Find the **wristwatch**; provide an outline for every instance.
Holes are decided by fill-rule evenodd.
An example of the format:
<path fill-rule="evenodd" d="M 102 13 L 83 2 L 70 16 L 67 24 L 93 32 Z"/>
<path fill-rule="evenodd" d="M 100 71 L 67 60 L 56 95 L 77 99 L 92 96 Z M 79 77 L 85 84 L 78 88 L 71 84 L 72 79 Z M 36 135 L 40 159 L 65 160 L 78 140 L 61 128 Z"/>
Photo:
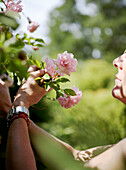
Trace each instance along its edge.
<path fill-rule="evenodd" d="M 26 116 L 24 117 L 28 119 L 29 115 L 29 111 L 26 107 L 22 106 L 16 106 L 18 107 L 13 108 L 15 107 L 12 107 L 7 116 L 7 120 L 8 124 L 14 119 L 12 118 L 16 118 L 20 117 L 21 113 L 22 114 Z"/>

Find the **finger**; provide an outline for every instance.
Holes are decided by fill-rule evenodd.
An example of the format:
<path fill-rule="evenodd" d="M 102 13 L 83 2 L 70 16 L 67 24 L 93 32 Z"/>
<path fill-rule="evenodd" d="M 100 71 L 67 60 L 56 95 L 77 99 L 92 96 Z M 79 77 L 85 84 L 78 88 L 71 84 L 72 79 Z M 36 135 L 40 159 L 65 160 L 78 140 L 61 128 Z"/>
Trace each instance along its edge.
<path fill-rule="evenodd" d="M 36 70 L 38 71 L 31 72 L 30 75 L 34 78 L 40 77 L 44 75 L 45 74 L 45 70 Z"/>
<path fill-rule="evenodd" d="M 33 65 L 29 67 L 28 72 L 33 72 L 38 70 L 38 67 L 34 65 Z"/>
<path fill-rule="evenodd" d="M 6 86 L 6 83 L 2 80 L 0 78 L 0 83 L 2 86 Z"/>
<path fill-rule="evenodd" d="M 86 160 L 84 157 L 80 156 L 79 157 L 80 161 L 85 162 Z"/>
<path fill-rule="evenodd" d="M 22 80 L 22 84 L 21 84 L 22 86 L 25 82 L 26 84 L 26 79 L 24 77 Z"/>

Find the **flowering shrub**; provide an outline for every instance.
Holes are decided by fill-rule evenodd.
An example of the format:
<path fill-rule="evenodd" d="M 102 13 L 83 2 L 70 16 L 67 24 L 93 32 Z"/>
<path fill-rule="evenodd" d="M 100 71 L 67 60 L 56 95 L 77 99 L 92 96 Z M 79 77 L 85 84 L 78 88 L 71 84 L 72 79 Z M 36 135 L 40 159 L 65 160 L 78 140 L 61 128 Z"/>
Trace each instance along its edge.
<path fill-rule="evenodd" d="M 14 0 L 8 0 L 6 4 L 6 13 L 9 9 L 10 10 L 17 12 L 22 12 L 22 7 L 24 6 L 20 5 L 21 1 L 19 1 L 16 3 L 15 4 Z"/>
<path fill-rule="evenodd" d="M 23 78 L 27 79 L 28 75 L 27 70 L 30 65 L 36 65 L 40 69 L 45 69 L 45 75 L 36 79 L 39 85 L 43 87 L 47 90 L 49 90 L 49 88 L 53 88 L 56 92 L 56 98 L 63 107 L 68 108 L 72 107 L 79 102 L 82 96 L 82 92 L 77 88 L 75 86 L 71 89 L 62 89 L 60 85 L 61 83 L 65 83 L 70 81 L 68 78 L 62 77 L 65 74 L 70 76 L 71 72 L 75 72 L 77 65 L 77 60 L 72 53 L 65 52 L 61 54 L 58 54 L 57 59 L 46 58 L 44 62 L 40 62 L 34 59 L 34 58 L 31 54 L 26 52 L 25 50 L 28 46 L 32 47 L 35 51 L 42 47 L 44 43 L 43 39 L 40 38 L 28 37 L 26 33 L 22 35 L 18 34 L 14 35 L 13 30 L 17 29 L 19 25 L 18 22 L 19 17 L 24 7 L 21 5 L 21 1 L 15 2 L 12 0 L 6 0 L 8 1 L 0 0 L 0 2 L 4 4 L 5 8 L 1 8 L 0 17 L 0 74 L 0 78 L 2 79 L 11 87 L 13 83 L 13 89 L 16 89 L 15 94 L 20 85 Z M 27 27 L 30 32 L 34 32 L 39 26 L 38 22 L 33 21 L 28 17 L 25 18 L 28 20 L 28 27 Z"/>

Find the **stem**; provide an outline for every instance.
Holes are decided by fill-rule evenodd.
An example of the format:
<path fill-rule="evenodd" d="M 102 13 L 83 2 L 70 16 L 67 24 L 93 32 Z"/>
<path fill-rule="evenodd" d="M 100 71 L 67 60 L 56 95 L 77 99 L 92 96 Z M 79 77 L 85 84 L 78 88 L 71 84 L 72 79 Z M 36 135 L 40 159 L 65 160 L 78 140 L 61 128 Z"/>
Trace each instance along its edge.
<path fill-rule="evenodd" d="M 22 12 L 22 13 L 26 18 L 27 19 L 29 24 L 33 21 L 23 13 L 25 12 Z"/>
<path fill-rule="evenodd" d="M 6 71 L 8 73 L 6 66 L 3 64 L 3 67 Z"/>
<path fill-rule="evenodd" d="M 3 1 L 5 0 L 1 0 L 4 4 L 6 7 L 7 9 L 7 6 L 5 2 Z"/>

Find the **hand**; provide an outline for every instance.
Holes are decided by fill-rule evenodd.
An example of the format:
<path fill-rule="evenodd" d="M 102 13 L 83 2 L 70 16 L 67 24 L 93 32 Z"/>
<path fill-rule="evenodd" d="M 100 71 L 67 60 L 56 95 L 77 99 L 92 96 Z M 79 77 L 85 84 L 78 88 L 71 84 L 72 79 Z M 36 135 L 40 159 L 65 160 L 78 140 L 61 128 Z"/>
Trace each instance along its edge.
<path fill-rule="evenodd" d="M 0 79 L 0 115 L 6 116 L 10 109 L 12 104 L 11 101 L 11 100 L 8 88 L 5 82 Z"/>
<path fill-rule="evenodd" d="M 113 145 L 108 145 L 104 146 L 100 146 L 92 148 L 82 151 L 78 152 L 76 160 L 81 160 L 82 162 L 86 162 L 90 160 L 92 158 L 100 154 L 111 147 Z"/>
<path fill-rule="evenodd" d="M 47 91 L 43 88 L 39 86 L 35 80 L 35 78 L 39 77 L 45 74 L 45 70 L 37 70 L 37 67 L 35 66 L 31 66 L 28 70 L 28 71 L 30 74 L 30 75 L 25 83 L 23 83 L 21 87 L 19 89 L 16 96 L 13 104 L 15 107 L 21 105 L 19 106 L 23 106 L 27 108 L 28 108 L 32 105 L 36 104 L 45 94 L 51 90 Z"/>

